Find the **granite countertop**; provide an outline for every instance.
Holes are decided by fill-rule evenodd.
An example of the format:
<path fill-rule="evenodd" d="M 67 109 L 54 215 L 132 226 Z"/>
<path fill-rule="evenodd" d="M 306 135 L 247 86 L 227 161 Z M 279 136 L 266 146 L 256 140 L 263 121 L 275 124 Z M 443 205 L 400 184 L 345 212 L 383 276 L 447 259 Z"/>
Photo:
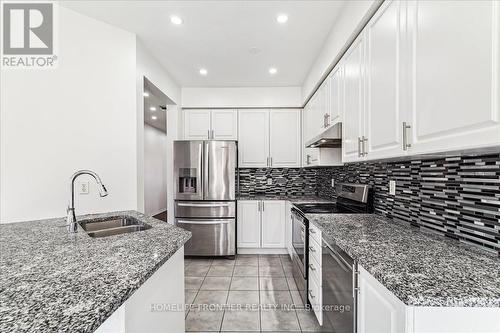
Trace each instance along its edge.
<path fill-rule="evenodd" d="M 93 332 L 103 322 L 124 302 L 164 263 L 191 237 L 190 233 L 164 222 L 133 211 L 80 216 L 78 220 L 122 216 L 132 216 L 152 226 L 149 230 L 100 238 L 90 238 L 80 227 L 78 233 L 68 235 L 65 225 L 65 218 L 60 218 L 0 225 L 0 332 Z"/>
<path fill-rule="evenodd" d="M 361 266 L 406 304 L 412 306 L 488 307 L 500 307 L 500 260 L 498 256 L 459 242 L 426 232 L 414 227 L 393 222 L 381 216 L 364 214 L 306 214 L 307 219 L 322 230 L 324 239 L 328 243 L 333 242 L 358 261 Z"/>
<path fill-rule="evenodd" d="M 241 195 L 237 196 L 236 200 L 283 200 L 290 201 L 297 204 L 302 203 L 320 203 L 327 202 L 325 203 L 335 202 L 330 199 L 327 199 L 316 196 L 307 196 L 285 195 L 257 194 L 259 195 Z"/>

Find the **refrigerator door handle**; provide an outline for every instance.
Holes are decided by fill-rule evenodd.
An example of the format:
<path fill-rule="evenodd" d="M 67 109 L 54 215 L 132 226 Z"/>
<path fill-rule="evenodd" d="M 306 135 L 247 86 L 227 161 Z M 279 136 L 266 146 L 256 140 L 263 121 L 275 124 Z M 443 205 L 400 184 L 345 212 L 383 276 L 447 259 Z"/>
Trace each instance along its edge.
<path fill-rule="evenodd" d="M 209 166 L 209 155 L 208 142 L 204 142 L 203 147 L 203 157 L 201 161 L 202 161 L 203 173 L 203 197 L 204 201 L 206 199 L 208 195 L 209 181 L 209 171 L 210 173 Z"/>
<path fill-rule="evenodd" d="M 197 224 L 201 225 L 220 224 L 227 224 L 231 222 L 228 220 L 186 220 L 182 220 L 178 219 L 176 222 L 179 224 Z"/>
<path fill-rule="evenodd" d="M 227 203 L 198 203 L 179 203 L 176 205 L 184 207 L 227 207 L 230 205 Z"/>

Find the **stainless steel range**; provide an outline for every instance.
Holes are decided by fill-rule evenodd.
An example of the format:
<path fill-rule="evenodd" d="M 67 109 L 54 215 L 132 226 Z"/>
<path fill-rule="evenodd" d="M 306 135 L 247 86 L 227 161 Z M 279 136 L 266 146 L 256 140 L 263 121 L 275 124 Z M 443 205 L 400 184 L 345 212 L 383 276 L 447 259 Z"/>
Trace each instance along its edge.
<path fill-rule="evenodd" d="M 235 233 L 236 227 L 235 177 L 237 164 L 237 145 L 235 141 L 174 141 L 175 221 L 176 225 L 192 232 L 192 237 L 185 245 L 185 254 L 191 256 L 234 256 L 236 251 Z"/>
<path fill-rule="evenodd" d="M 336 190 L 337 198 L 336 203 L 313 203 L 295 204 L 292 208 L 292 235 L 293 257 L 293 276 L 304 304 L 307 304 L 308 259 L 309 243 L 308 245 L 309 222 L 305 216 L 307 214 L 348 214 L 373 213 L 373 194 L 370 186 L 358 184 L 341 184 Z M 327 287 L 331 286 L 345 290 L 350 286 L 339 286 L 338 283 L 346 280 L 344 279 L 338 279 L 332 283 L 325 286 Z M 326 296 L 332 294 L 335 290 L 324 290 L 322 294 Z M 325 248 L 322 255 L 333 253 Z M 338 269 L 326 267 L 323 271 L 330 271 Z M 329 257 L 322 260 L 326 263 L 332 262 Z M 330 301 L 324 299 L 324 305 Z"/>

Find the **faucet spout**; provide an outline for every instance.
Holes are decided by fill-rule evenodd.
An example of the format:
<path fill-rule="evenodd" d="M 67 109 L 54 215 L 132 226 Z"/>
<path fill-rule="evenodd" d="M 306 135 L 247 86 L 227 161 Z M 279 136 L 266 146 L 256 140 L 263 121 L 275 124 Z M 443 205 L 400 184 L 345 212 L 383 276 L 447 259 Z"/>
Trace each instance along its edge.
<path fill-rule="evenodd" d="M 90 170 L 79 170 L 72 175 L 70 179 L 70 198 L 69 205 L 67 211 L 67 226 L 68 232 L 73 233 L 77 232 L 77 222 L 75 213 L 74 196 L 74 183 L 78 177 L 84 174 L 92 176 L 95 180 L 98 186 L 99 193 L 102 198 L 108 195 L 107 189 L 102 182 L 100 177 L 94 172 Z"/>

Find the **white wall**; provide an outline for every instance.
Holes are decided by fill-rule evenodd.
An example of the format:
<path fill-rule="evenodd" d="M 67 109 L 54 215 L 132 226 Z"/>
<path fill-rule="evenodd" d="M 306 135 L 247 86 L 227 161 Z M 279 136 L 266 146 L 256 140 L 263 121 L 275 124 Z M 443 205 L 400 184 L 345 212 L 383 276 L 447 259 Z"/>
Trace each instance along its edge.
<path fill-rule="evenodd" d="M 381 0 L 359 0 L 357 1 L 348 1 L 337 17 L 331 31 L 324 44 L 324 46 L 310 70 L 303 83 L 302 90 L 302 104 L 310 96 L 316 87 L 329 72 L 332 69 L 332 65 L 338 61 L 338 59 L 352 39 L 353 35 L 373 12 L 373 10 L 379 6 Z"/>
<path fill-rule="evenodd" d="M 137 118 L 137 173 L 136 175 L 138 187 L 137 192 L 137 209 L 142 212 L 145 212 L 144 175 L 144 105 L 142 96 L 145 77 L 173 101 L 178 106 L 181 102 L 181 90 L 177 84 L 164 69 L 157 60 L 153 58 L 139 40 L 137 42 L 137 69 L 136 74 Z M 173 210 L 173 140 L 178 139 L 179 128 L 178 119 L 178 113 L 181 111 L 174 105 L 167 105 L 167 120 L 166 153 L 167 159 L 166 166 L 167 188 L 167 201 L 168 221 L 173 223 L 174 219 Z"/>
<path fill-rule="evenodd" d="M 166 133 L 151 126 L 144 124 L 144 191 L 145 213 L 149 215 L 155 215 L 164 211 L 167 209 L 167 176 L 166 172 L 167 150 Z"/>
<path fill-rule="evenodd" d="M 76 214 L 118 210 L 135 209 L 137 205 L 136 150 L 136 48 L 135 35 L 87 17 L 60 6 L 59 11 L 59 67 L 52 70 L 1 70 L 1 148 L 0 223 L 64 216 L 69 197 L 69 178 L 76 170 L 86 168 L 96 171 L 102 178 L 109 191 L 109 197 L 98 198 L 96 186 L 91 182 L 90 194 L 76 196 Z"/>
<path fill-rule="evenodd" d="M 186 87 L 182 89 L 182 108 L 197 107 L 217 108 L 220 107 L 231 107 L 235 108 L 240 107 L 301 107 L 302 100 L 301 97 L 301 87 L 245 87 L 211 88 L 202 88 Z"/>

